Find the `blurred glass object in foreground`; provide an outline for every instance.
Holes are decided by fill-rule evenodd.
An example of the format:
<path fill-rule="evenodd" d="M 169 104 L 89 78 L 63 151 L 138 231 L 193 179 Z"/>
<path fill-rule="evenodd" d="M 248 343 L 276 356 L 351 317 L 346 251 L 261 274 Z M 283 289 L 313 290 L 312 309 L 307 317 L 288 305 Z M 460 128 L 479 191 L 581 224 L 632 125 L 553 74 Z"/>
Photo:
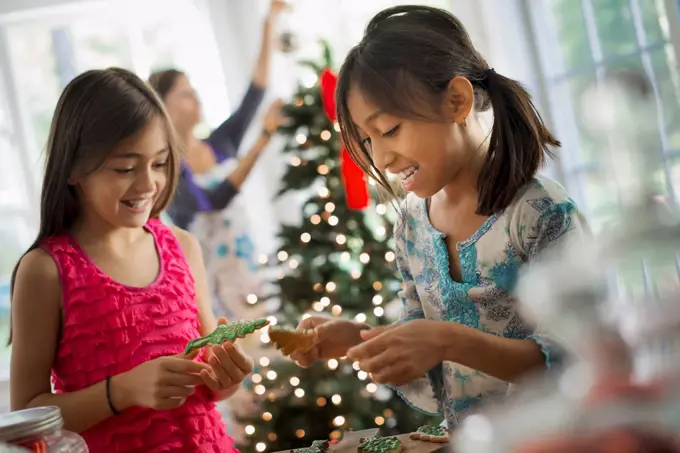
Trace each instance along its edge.
<path fill-rule="evenodd" d="M 455 453 L 502 453 L 523 451 L 518 447 L 546 437 L 563 436 L 576 438 L 621 427 L 648 428 L 661 433 L 675 434 L 680 428 L 680 291 L 677 284 L 664 292 L 652 291 L 643 298 L 620 294 L 612 281 L 618 270 L 639 263 L 677 262 L 677 253 L 680 249 L 680 212 L 673 199 L 659 194 L 651 176 L 660 166 L 662 154 L 655 146 L 656 112 L 651 88 L 640 74 L 622 72 L 609 75 L 604 82 L 583 94 L 583 119 L 601 145 L 608 182 L 620 202 L 617 214 L 609 229 L 595 238 L 583 238 L 545 255 L 520 278 L 517 295 L 526 316 L 535 322 L 541 332 L 547 333 L 567 348 L 567 357 L 562 369 L 521 382 L 518 391 L 501 405 L 485 407 L 479 414 L 468 417 L 454 435 L 453 445 Z M 634 390 L 638 384 L 645 386 L 645 391 Z"/>

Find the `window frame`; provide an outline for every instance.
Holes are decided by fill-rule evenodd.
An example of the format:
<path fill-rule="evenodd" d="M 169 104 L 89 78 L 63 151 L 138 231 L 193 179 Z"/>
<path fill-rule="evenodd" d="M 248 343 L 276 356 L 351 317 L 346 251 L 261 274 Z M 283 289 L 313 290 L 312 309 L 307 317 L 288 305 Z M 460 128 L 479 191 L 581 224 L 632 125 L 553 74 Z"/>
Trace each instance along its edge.
<path fill-rule="evenodd" d="M 650 53 L 667 45 L 671 46 L 675 55 L 676 70 L 680 71 L 680 0 L 662 0 L 668 15 L 669 37 L 667 41 L 651 43 L 646 42 L 640 11 L 639 2 L 652 0 L 628 0 L 632 11 L 637 45 L 634 52 L 603 58 L 599 45 L 599 39 L 592 15 L 587 14 L 592 10 L 592 0 L 579 0 L 584 13 L 584 19 L 591 51 L 591 66 L 573 71 L 567 71 L 564 66 L 555 25 L 545 2 L 538 2 L 531 0 L 521 0 L 521 6 L 528 31 L 535 38 L 531 40 L 536 56 L 536 67 L 539 72 L 540 93 L 546 98 L 545 104 L 551 124 L 558 132 L 565 151 L 560 156 L 560 175 L 563 183 L 580 203 L 586 213 L 594 213 L 584 193 L 584 186 L 579 180 L 598 169 L 594 165 L 579 161 L 578 153 L 569 152 L 579 146 L 579 133 L 575 115 L 576 109 L 570 96 L 560 93 L 561 89 L 554 89 L 555 84 L 588 70 L 595 71 L 597 81 L 602 80 L 606 63 L 618 59 L 640 56 L 645 73 L 650 79 L 657 100 L 659 99 L 654 69 L 651 65 Z M 680 149 L 669 149 L 660 105 L 657 101 L 657 111 L 659 115 L 659 135 L 663 149 L 663 159 L 665 178 L 671 199 L 677 203 L 677 195 L 671 174 L 670 159 L 680 155 Z"/>

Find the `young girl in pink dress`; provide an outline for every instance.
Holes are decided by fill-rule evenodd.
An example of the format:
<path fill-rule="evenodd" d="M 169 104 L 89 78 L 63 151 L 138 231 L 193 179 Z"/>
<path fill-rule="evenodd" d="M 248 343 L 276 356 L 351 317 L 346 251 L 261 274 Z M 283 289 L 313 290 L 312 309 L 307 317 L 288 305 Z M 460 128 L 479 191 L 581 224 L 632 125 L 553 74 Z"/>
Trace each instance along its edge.
<path fill-rule="evenodd" d="M 228 436 L 213 401 L 229 397 L 252 369 L 252 362 L 237 345 L 224 344 L 185 357 L 183 350 L 189 340 L 210 332 L 218 325 L 212 313 L 200 248 L 195 238 L 183 230 L 164 226 L 157 217 L 168 203 L 176 187 L 179 164 L 178 149 L 163 104 L 142 80 L 126 70 L 114 69 L 87 71 L 67 85 L 56 107 L 47 148 L 46 171 L 42 190 L 40 231 L 35 242 L 16 267 L 12 282 L 12 315 L 11 404 L 13 410 L 52 405 L 60 407 L 67 430 L 80 432 L 92 452 L 235 452 L 232 439 Z"/>

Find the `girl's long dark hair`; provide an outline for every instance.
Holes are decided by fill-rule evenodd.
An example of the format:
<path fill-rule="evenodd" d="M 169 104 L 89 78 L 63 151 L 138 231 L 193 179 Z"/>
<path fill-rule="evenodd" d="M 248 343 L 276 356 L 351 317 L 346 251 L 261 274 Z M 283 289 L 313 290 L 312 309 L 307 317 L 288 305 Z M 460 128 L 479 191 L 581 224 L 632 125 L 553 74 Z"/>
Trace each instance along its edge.
<path fill-rule="evenodd" d="M 68 84 L 59 98 L 52 121 L 45 155 L 46 163 L 40 202 L 40 223 L 37 237 L 25 254 L 39 247 L 47 238 L 69 231 L 79 214 L 79 203 L 74 186 L 69 184 L 69 179 L 75 176 L 85 176 L 100 169 L 111 152 L 119 143 L 136 135 L 155 119 L 160 119 L 167 133 L 169 149 L 167 185 L 152 209 L 151 216 L 156 218 L 169 203 L 176 188 L 179 170 L 179 150 L 172 126 L 163 107 L 162 102 L 150 87 L 136 75 L 124 69 L 111 68 L 102 70 L 92 70 L 79 75 Z M 11 296 L 13 291 L 20 259 L 13 271 L 11 279 Z"/>
<path fill-rule="evenodd" d="M 476 213 L 482 215 L 492 215 L 505 209 L 513 200 L 521 188 L 534 178 L 547 156 L 552 156 L 551 147 L 559 147 L 560 143 L 546 128 L 527 91 L 519 82 L 496 73 L 474 47 L 466 30 L 457 18 L 445 10 L 425 6 L 405 5 L 389 8 L 377 14 L 370 22 L 360 43 L 349 52 L 339 73 L 336 94 L 339 122 L 343 139 L 353 159 L 370 175 L 374 176 L 385 190 L 394 195 L 389 183 L 373 164 L 369 152 L 361 143 L 360 136 L 351 118 L 347 102 L 350 88 L 358 90 L 386 112 L 402 118 L 435 119 L 450 81 L 457 76 L 466 77 L 473 85 L 477 111 L 493 109 L 494 119 L 487 156 L 478 180 L 479 199 Z M 423 105 L 431 106 L 428 113 Z"/>

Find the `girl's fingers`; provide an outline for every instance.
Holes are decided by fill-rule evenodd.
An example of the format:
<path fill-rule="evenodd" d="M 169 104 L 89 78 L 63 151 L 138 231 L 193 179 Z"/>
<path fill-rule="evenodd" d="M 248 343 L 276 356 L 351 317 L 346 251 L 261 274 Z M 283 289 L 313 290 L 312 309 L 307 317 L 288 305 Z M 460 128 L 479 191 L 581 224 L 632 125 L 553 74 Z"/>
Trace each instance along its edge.
<path fill-rule="evenodd" d="M 199 385 L 203 382 L 198 374 L 189 374 L 173 372 L 168 372 L 166 376 L 165 375 L 163 379 L 163 383 L 172 386 L 192 386 Z"/>
<path fill-rule="evenodd" d="M 371 378 L 376 382 L 386 384 L 390 384 L 398 387 L 406 384 L 415 378 L 408 375 L 408 367 L 402 364 L 395 364 L 391 366 L 387 366 L 380 370 L 374 373 L 371 373 Z"/>
<path fill-rule="evenodd" d="M 370 358 L 359 361 L 359 365 L 360 369 L 366 372 L 374 374 L 386 369 L 391 366 L 395 364 L 395 360 L 392 353 L 388 348 L 381 353 L 377 355 Z"/>
<path fill-rule="evenodd" d="M 249 374 L 252 370 L 252 364 L 249 357 L 244 354 L 236 345 L 230 344 L 226 344 L 222 347 L 228 354 L 231 359 L 241 371 L 245 375 Z"/>
<path fill-rule="evenodd" d="M 185 398 L 191 395 L 195 392 L 195 386 L 166 386 L 159 389 L 158 394 L 161 398 Z"/>
<path fill-rule="evenodd" d="M 205 370 L 200 373 L 200 377 L 202 378 L 203 382 L 207 387 L 213 391 L 218 391 L 222 389 L 220 382 L 217 379 L 211 372 Z"/>
<path fill-rule="evenodd" d="M 236 372 L 237 368 L 229 356 L 229 354 L 221 347 L 214 347 L 213 352 L 214 354 L 210 361 L 214 373 L 222 388 L 226 388 L 233 384 L 234 377 L 233 376 Z"/>

